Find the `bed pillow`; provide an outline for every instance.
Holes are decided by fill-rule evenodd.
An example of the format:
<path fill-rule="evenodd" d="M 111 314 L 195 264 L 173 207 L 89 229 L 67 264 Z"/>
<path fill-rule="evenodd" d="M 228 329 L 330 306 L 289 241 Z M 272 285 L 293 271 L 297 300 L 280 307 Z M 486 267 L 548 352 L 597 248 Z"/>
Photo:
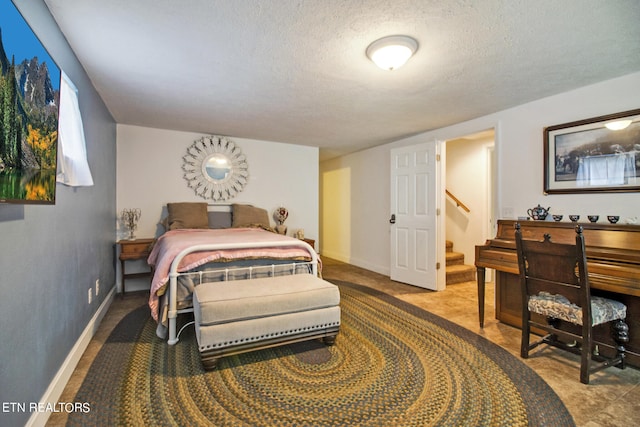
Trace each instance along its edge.
<path fill-rule="evenodd" d="M 185 202 L 181 203 L 167 203 L 168 217 L 168 230 L 183 229 L 204 229 L 209 228 L 209 220 L 208 216 L 207 203 L 189 202 Z"/>
<path fill-rule="evenodd" d="M 267 229 L 271 229 L 269 219 L 268 212 L 264 209 L 255 207 L 250 205 L 240 204 L 233 204 L 232 207 L 233 212 L 232 227 L 236 228 L 245 227 L 257 227 Z"/>
<path fill-rule="evenodd" d="M 214 229 L 224 229 L 232 227 L 232 216 L 231 212 L 223 212 L 209 211 L 208 214 L 208 218 L 209 228 Z"/>

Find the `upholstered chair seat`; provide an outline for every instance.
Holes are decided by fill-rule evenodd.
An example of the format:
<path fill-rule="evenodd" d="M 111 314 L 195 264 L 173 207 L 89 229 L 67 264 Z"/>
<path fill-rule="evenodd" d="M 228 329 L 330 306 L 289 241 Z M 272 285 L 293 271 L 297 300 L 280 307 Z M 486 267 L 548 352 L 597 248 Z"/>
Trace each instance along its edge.
<path fill-rule="evenodd" d="M 548 317 L 565 321 L 582 326 L 583 322 L 583 309 L 577 305 L 570 302 L 565 296 L 542 291 L 536 295 L 530 296 L 528 304 L 529 311 Z M 627 307 L 621 302 L 597 296 L 591 296 L 591 304 L 592 326 L 594 326 L 620 319 L 625 320 Z"/>

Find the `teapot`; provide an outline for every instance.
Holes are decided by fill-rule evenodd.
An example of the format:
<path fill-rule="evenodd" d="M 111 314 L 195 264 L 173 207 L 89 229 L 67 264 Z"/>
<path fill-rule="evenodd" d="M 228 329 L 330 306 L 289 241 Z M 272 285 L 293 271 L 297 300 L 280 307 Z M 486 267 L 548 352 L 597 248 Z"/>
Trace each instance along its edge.
<path fill-rule="evenodd" d="M 531 217 L 535 220 L 545 220 L 548 214 L 550 207 L 546 208 L 547 209 L 543 208 L 539 203 L 538 206 L 527 210 L 528 215 Z"/>

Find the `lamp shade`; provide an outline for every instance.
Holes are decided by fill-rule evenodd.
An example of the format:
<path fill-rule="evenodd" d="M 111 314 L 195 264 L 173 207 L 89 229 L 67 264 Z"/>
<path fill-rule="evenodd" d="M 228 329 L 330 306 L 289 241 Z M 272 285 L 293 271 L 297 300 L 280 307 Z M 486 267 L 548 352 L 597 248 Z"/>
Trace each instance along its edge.
<path fill-rule="evenodd" d="M 405 64 L 418 49 L 418 42 L 414 39 L 407 36 L 398 35 L 396 36 L 390 36 L 379 39 L 370 44 L 366 51 L 367 56 L 379 67 L 386 70 L 393 70 L 398 68 Z"/>

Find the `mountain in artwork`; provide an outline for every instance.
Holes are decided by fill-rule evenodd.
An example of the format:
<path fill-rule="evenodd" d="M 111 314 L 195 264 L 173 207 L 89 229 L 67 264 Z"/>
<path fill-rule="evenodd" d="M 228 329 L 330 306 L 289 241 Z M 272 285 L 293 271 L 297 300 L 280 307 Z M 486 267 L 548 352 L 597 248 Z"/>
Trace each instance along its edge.
<path fill-rule="evenodd" d="M 37 57 L 21 59 L 17 65 L 14 57 L 8 58 L 2 40 L 2 32 L 0 27 L 0 170 L 9 169 L 53 169 L 56 164 L 56 154 L 58 119 L 59 91 L 55 90 L 52 84 L 48 67 L 46 62 L 40 62 Z"/>

